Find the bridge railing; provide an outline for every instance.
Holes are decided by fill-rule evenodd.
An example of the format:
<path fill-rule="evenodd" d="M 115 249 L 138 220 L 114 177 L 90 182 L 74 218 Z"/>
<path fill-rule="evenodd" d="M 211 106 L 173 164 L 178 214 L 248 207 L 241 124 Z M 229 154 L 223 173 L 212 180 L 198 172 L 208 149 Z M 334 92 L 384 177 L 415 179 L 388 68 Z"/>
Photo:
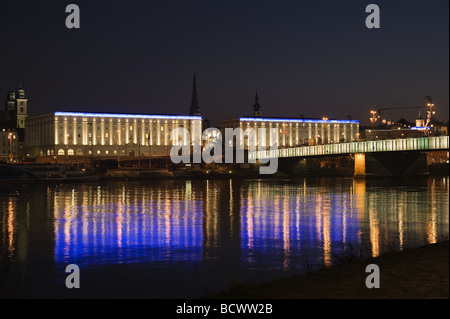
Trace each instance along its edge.
<path fill-rule="evenodd" d="M 413 151 L 442 150 L 449 149 L 449 136 L 432 136 L 428 137 L 408 138 L 370 141 L 363 141 L 343 143 L 330 144 L 307 146 L 260 151 L 249 152 L 248 156 L 250 160 L 282 157 L 300 157 L 309 156 L 332 155 L 358 153 L 382 152 L 399 151 Z"/>

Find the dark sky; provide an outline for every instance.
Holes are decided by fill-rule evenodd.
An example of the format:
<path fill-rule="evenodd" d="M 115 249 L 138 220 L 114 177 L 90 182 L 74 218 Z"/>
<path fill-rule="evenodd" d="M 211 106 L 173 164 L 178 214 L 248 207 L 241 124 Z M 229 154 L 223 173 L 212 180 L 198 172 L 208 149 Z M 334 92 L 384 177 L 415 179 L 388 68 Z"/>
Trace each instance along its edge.
<path fill-rule="evenodd" d="M 391 1 L 369 0 L 322 1 L 242 0 L 175 1 L 27 0 L 0 2 L 0 25 L 2 44 L 0 52 L 0 90 L 16 89 L 21 82 L 29 98 L 29 114 L 58 110 L 140 113 L 187 114 L 190 106 L 193 71 L 197 72 L 199 101 L 202 112 L 216 126 L 221 119 L 250 115 L 257 87 L 264 116 L 297 117 L 324 117 L 346 119 L 348 115 L 367 124 L 371 108 L 421 105 L 425 103 L 424 95 L 433 95 L 438 118 L 447 122 L 449 99 L 449 0 L 399 0 Z M 367 29 L 365 7 L 371 3 L 379 4 L 381 11 L 381 29 Z M 67 29 L 65 7 L 71 3 L 79 4 L 81 12 L 81 29 Z M 402 116 L 411 121 L 416 118 L 417 109 L 388 112 L 391 120 L 397 120 Z"/>

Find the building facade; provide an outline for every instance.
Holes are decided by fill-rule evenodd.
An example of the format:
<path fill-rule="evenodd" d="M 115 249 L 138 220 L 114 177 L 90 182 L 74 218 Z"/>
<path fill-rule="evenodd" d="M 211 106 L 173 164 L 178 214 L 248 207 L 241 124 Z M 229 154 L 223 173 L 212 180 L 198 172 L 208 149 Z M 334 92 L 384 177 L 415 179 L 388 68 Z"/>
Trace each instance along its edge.
<path fill-rule="evenodd" d="M 224 137 L 226 128 L 241 128 L 244 132 L 251 127 L 248 135 L 243 136 L 241 142 L 247 148 L 262 143 L 262 146 L 275 146 L 279 148 L 286 147 L 293 147 L 305 145 L 313 145 L 335 143 L 339 143 L 355 141 L 359 139 L 359 122 L 352 120 L 305 119 L 285 118 L 242 117 L 234 119 L 221 121 L 221 131 Z M 259 136 L 260 133 L 259 128 L 265 128 L 265 136 Z"/>
<path fill-rule="evenodd" d="M 312 145 L 347 142 L 355 141 L 359 139 L 359 121 L 349 120 L 331 120 L 326 118 L 320 119 L 288 118 L 274 118 L 262 117 L 262 108 L 259 102 L 258 92 L 256 92 L 255 98 L 255 102 L 252 108 L 252 116 L 230 119 L 221 121 L 221 128 L 222 137 L 226 139 L 225 129 L 230 128 L 234 129 L 241 128 L 244 133 L 240 140 L 235 142 L 241 144 L 246 148 L 259 146 L 264 147 L 275 147 L 279 148 L 288 147 L 293 147 L 305 145 Z M 265 136 L 259 136 L 260 133 L 265 134 Z M 266 130 L 258 130 L 263 128 Z"/>
<path fill-rule="evenodd" d="M 14 130 L 8 130 L 4 129 L 0 131 L 0 162 L 11 163 L 19 157 L 19 153 L 21 153 L 21 147 L 23 147 L 19 141 L 18 133 Z"/>
<path fill-rule="evenodd" d="M 27 118 L 26 143 L 26 154 L 31 157 L 46 156 L 93 156 L 102 157 L 125 156 L 153 156 L 168 155 L 172 145 L 201 143 L 202 116 L 164 115 L 128 114 L 120 114 L 69 112 L 55 112 L 53 113 L 31 116 Z M 185 128 L 186 136 L 177 135 L 173 140 L 170 134 L 174 128 Z"/>

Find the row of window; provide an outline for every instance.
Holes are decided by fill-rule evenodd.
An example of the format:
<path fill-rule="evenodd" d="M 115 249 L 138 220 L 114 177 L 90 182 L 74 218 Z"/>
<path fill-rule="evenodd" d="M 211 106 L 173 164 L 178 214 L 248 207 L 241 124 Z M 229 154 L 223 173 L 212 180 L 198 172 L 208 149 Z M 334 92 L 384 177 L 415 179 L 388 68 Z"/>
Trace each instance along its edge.
<path fill-rule="evenodd" d="M 98 155 L 115 155 L 119 154 L 117 149 L 111 151 L 109 150 L 97 150 L 93 151 L 92 149 L 89 149 L 87 154 L 84 154 L 83 150 L 79 149 L 75 150 L 73 149 L 59 149 L 56 153 L 59 156 L 64 156 L 68 155 L 71 156 L 78 155 L 76 156 L 91 155 L 95 154 Z M 41 151 L 41 156 L 54 156 L 55 152 L 52 148 L 52 150 L 49 149 L 45 152 Z M 125 149 L 121 149 L 123 150 L 120 150 L 121 155 L 127 155 L 127 152 Z M 128 155 L 133 154 L 137 153 L 136 152 L 135 150 L 128 150 Z"/>

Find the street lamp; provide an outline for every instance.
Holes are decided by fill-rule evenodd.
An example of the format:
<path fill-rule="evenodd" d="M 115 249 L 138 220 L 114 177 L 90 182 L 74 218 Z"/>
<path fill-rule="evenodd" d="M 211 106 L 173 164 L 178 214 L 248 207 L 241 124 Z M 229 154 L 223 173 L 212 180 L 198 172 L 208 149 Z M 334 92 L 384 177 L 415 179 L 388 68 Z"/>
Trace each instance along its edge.
<path fill-rule="evenodd" d="M 10 149 L 9 160 L 10 164 L 13 163 L 13 157 L 12 144 L 13 134 L 11 131 L 8 135 L 8 138 L 10 142 Z"/>
<path fill-rule="evenodd" d="M 371 110 L 370 112 L 372 115 L 371 119 L 370 117 L 370 121 L 373 125 L 373 129 L 375 125 L 375 123 L 378 119 L 376 115 L 377 113 L 377 111 Z"/>
<path fill-rule="evenodd" d="M 427 128 L 431 121 L 432 117 L 435 113 L 435 111 L 433 111 L 434 103 L 427 103 L 427 107 L 429 108 L 429 111 L 427 111 L 427 118 L 426 122 L 425 127 L 426 132 L 428 132 Z M 431 127 L 433 127 L 432 124 Z"/>

